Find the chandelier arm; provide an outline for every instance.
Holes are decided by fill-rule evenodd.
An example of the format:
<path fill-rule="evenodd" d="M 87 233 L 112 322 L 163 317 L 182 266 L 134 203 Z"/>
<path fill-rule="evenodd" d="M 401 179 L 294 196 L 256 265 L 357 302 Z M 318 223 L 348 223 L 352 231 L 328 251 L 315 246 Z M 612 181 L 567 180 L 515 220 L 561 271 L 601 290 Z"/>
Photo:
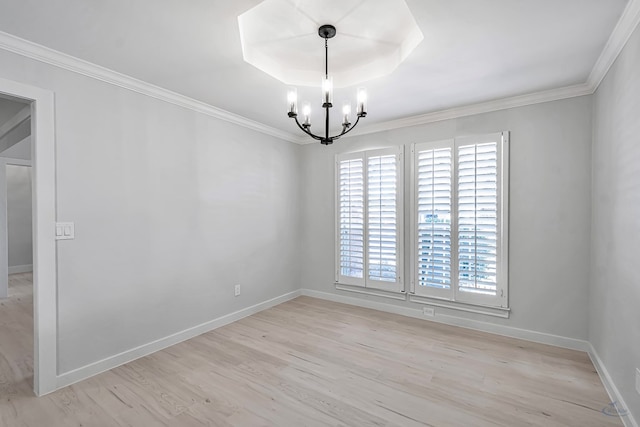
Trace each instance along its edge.
<path fill-rule="evenodd" d="M 293 116 L 294 119 L 298 127 L 304 132 L 308 135 L 317 140 L 320 140 L 325 139 L 312 133 L 299 123 L 297 116 Z"/>
<path fill-rule="evenodd" d="M 358 115 L 355 123 L 349 127 L 345 129 L 342 130 L 344 131 L 335 136 L 329 138 L 329 139 L 334 140 L 336 140 L 345 135 L 355 128 L 359 121 L 361 117 L 361 116 Z"/>

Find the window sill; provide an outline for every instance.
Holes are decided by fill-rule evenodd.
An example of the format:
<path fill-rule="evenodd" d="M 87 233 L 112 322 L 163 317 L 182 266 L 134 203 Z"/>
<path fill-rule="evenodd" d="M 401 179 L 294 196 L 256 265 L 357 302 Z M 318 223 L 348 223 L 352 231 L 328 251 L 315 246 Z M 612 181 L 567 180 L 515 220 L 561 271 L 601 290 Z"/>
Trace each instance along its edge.
<path fill-rule="evenodd" d="M 409 296 L 409 301 L 411 302 L 450 309 L 503 318 L 509 318 L 510 314 L 510 308 L 494 307 L 469 304 L 455 301 L 444 300 L 411 294 Z"/>
<path fill-rule="evenodd" d="M 393 299 L 398 300 L 406 300 L 406 292 L 387 291 L 378 289 L 368 288 L 357 286 L 347 285 L 338 283 L 334 283 L 337 290 L 352 292 L 370 295 Z"/>

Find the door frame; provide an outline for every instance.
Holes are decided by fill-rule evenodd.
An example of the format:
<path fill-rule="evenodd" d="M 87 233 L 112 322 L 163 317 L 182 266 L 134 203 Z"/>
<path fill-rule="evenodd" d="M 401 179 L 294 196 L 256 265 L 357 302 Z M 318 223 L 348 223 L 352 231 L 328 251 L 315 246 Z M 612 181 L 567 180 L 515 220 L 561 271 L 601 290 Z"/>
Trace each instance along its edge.
<path fill-rule="evenodd" d="M 54 95 L 52 91 L 5 79 L 0 78 L 0 94 L 23 99 L 31 104 L 32 191 L 33 257 L 33 296 L 34 318 L 34 393 L 39 396 L 52 392 L 58 387 L 57 363 L 57 282 L 55 228 L 56 213 L 55 158 L 55 108 Z"/>

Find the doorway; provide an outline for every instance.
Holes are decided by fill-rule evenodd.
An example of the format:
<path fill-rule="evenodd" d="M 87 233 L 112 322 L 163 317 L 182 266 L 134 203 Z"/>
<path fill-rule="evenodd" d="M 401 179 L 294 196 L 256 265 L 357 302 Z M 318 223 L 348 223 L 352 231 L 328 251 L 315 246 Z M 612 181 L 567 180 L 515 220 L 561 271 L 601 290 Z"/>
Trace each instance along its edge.
<path fill-rule="evenodd" d="M 43 395 L 59 388 L 57 369 L 57 311 L 56 292 L 55 195 L 54 96 L 53 92 L 29 85 L 0 78 L 0 102 L 17 104 L 19 110 L 7 114 L 12 121 L 0 126 L 0 132 L 11 130 L 0 135 L 0 152 L 11 155 L 10 160 L 2 162 L 3 169 L 8 165 L 22 167 L 31 165 L 32 247 L 32 273 L 24 272 L 24 276 L 14 278 L 16 301 L 21 300 L 12 306 L 14 323 L 5 330 L 13 329 L 12 338 L 0 340 L 0 350 L 7 352 L 28 352 L 27 357 L 16 358 L 10 363 L 1 362 L 0 374 L 4 374 L 4 369 L 12 369 L 19 381 L 13 385 L 18 393 L 31 393 L 30 388 L 37 395 Z M 8 248 L 0 252 L 0 310 L 9 299 L 3 298 L 9 296 L 9 279 L 9 269 Z M 28 137 L 22 147 L 27 146 L 31 156 L 30 160 L 16 158 L 17 144 Z M 0 234 L 7 235 L 7 209 L 0 209 Z M 28 264 L 16 264 L 14 271 L 27 269 Z M 6 171 L 0 173 L 1 181 L 6 181 Z M 0 192 L 6 192 L 6 183 L 1 183 Z M 32 299 L 23 296 L 32 288 Z M 4 244 L 0 238 L 0 245 Z"/>
<path fill-rule="evenodd" d="M 32 183 L 31 162 L 31 108 L 29 103 L 22 101 L 0 97 L 0 275 L 0 365 L 0 375 L 16 394 L 29 394 L 33 387 L 34 326 L 33 307 Z"/>

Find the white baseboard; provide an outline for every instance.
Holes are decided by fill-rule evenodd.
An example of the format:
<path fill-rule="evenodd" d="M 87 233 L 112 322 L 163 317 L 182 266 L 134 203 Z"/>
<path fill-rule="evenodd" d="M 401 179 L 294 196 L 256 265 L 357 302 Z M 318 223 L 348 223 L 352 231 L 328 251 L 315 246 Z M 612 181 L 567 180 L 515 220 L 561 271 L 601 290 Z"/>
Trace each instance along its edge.
<path fill-rule="evenodd" d="M 618 402 L 618 407 L 623 409 L 628 410 L 629 406 L 627 406 L 621 394 L 617 388 L 606 368 L 593 346 L 589 343 L 589 349 L 588 354 L 610 398 L 611 402 Z M 620 417 L 625 427 L 639 427 L 631 412 L 627 412 L 625 415 Z"/>
<path fill-rule="evenodd" d="M 56 390 L 83 380 L 161 350 L 236 321 L 285 302 L 295 298 L 301 295 L 301 291 L 297 290 L 266 301 L 229 314 L 182 331 L 149 343 L 101 360 L 57 376 Z"/>
<path fill-rule="evenodd" d="M 358 306 L 425 320 L 486 332 L 509 337 L 581 351 L 588 352 L 590 345 L 587 341 L 545 333 L 522 329 L 449 315 L 437 315 L 433 317 L 425 317 L 421 309 L 395 305 L 383 302 L 368 300 L 341 295 L 306 289 L 301 289 L 302 295 Z"/>
<path fill-rule="evenodd" d="M 31 272 L 33 271 L 33 266 L 34 265 L 30 264 L 29 265 L 25 265 L 11 266 L 8 267 L 8 274 L 13 274 Z"/>

